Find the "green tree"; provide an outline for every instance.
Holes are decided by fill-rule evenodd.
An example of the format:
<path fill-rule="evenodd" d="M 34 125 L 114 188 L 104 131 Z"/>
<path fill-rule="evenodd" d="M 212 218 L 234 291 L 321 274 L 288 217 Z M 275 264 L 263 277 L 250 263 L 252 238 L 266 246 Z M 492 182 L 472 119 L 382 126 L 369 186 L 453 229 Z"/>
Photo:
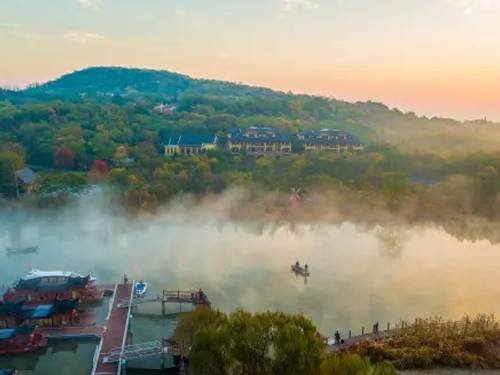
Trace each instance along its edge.
<path fill-rule="evenodd" d="M 193 372 L 207 374 L 276 375 L 298 375 L 317 374 L 320 368 L 324 347 L 324 343 L 318 339 L 316 329 L 311 321 L 301 315 L 290 315 L 282 313 L 270 312 L 253 314 L 240 310 L 228 315 L 206 308 L 197 308 L 193 312 L 182 314 L 174 337 L 190 344 L 190 362 Z"/>
<path fill-rule="evenodd" d="M 3 193 L 8 196 L 12 196 L 15 192 L 16 186 L 16 182 L 15 173 L 20 170 L 24 168 L 25 164 L 23 158 L 17 153 L 13 151 L 5 151 L 0 153 L 0 188 Z"/>

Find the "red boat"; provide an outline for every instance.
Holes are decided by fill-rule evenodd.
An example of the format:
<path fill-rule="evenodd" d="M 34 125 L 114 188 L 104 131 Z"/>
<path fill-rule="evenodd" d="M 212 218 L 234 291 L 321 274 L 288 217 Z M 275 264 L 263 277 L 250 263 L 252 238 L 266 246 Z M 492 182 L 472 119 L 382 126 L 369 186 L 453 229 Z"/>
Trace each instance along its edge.
<path fill-rule="evenodd" d="M 91 275 L 84 277 L 72 275 L 60 277 L 48 277 L 43 274 L 41 276 L 36 274 L 30 274 L 20 278 L 13 287 L 9 288 L 4 294 L 2 298 L 4 302 L 11 302 L 16 303 L 24 300 L 24 305 L 40 305 L 50 303 L 55 299 L 79 299 L 81 304 L 98 304 L 102 303 L 104 296 L 104 291 L 95 287 L 91 286 Z"/>
<path fill-rule="evenodd" d="M 47 347 L 47 338 L 38 332 L 36 327 L 32 326 L 21 326 L 14 329 L 4 329 L 0 330 L 0 355 L 10 355 L 28 353 Z"/>
<path fill-rule="evenodd" d="M 10 302 L 6 303 L 0 303 L 0 328 L 4 329 L 27 325 L 42 327 L 90 326 L 95 324 L 95 315 L 90 312 L 80 312 L 77 310 L 79 301 L 76 299 L 64 299 L 62 300 L 55 300 L 51 305 L 26 306 L 25 308 L 23 302 L 14 303 Z"/>

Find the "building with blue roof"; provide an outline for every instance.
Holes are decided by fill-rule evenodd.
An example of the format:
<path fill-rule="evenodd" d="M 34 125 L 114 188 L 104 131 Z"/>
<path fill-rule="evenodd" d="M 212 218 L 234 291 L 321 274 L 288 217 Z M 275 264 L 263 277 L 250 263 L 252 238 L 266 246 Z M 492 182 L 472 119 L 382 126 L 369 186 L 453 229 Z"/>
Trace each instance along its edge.
<path fill-rule="evenodd" d="M 15 303 L 4 303 L 0 304 L 0 328 L 9 329 L 19 328 L 26 325 L 49 326 L 58 326 L 68 324 L 74 324 L 75 320 L 75 315 L 78 305 L 78 299 L 58 299 L 51 304 L 23 307 L 23 302 Z"/>
<path fill-rule="evenodd" d="M 27 308 L 20 311 L 17 317 L 18 324 L 22 325 L 53 326 L 70 325 L 74 324 L 74 319 L 78 304 L 78 299 L 62 299 L 60 300 L 55 300 L 52 305 L 40 305 Z"/>
<path fill-rule="evenodd" d="M 309 151 L 314 150 L 341 153 L 351 151 L 362 151 L 364 147 L 364 143 L 349 132 L 344 130 L 329 129 L 325 128 L 324 129 L 314 130 L 304 130 L 296 134 L 298 138 L 303 141 L 304 150 Z"/>
<path fill-rule="evenodd" d="M 228 133 L 228 148 L 233 154 L 244 153 L 251 155 L 278 156 L 291 154 L 292 150 L 292 144 L 293 136 L 291 135 L 281 133 L 273 128 L 264 126 L 260 127 L 253 126 L 247 129 L 234 129 Z"/>
<path fill-rule="evenodd" d="M 166 156 L 180 155 L 185 154 L 189 155 L 192 154 L 201 154 L 209 150 L 214 150 L 217 146 L 217 136 L 205 136 L 203 135 L 187 136 L 180 135 L 179 137 L 169 138 L 169 140 L 164 143 L 164 152 Z"/>

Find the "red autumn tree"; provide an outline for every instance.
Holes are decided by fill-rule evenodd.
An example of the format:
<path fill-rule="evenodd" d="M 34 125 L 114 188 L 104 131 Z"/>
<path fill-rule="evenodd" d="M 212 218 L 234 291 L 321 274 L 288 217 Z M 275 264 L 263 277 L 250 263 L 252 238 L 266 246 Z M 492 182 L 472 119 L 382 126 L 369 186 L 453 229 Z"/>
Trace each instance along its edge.
<path fill-rule="evenodd" d="M 54 160 L 54 166 L 55 168 L 64 169 L 73 169 L 74 167 L 74 154 L 72 150 L 66 147 L 59 147 L 55 149 Z"/>
<path fill-rule="evenodd" d="M 108 166 L 106 162 L 102 160 L 95 160 L 90 171 L 90 178 L 91 182 L 95 182 L 100 180 L 105 177 L 106 177 L 109 172 L 109 170 Z"/>

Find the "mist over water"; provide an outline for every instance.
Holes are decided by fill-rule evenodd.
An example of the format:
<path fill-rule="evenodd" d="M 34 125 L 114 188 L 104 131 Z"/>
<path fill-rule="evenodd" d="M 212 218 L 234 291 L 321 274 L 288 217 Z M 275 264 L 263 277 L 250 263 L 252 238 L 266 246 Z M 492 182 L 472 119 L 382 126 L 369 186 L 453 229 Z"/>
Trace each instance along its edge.
<path fill-rule="evenodd" d="M 500 248 L 485 241 L 473 243 L 461 242 L 436 228 L 400 228 L 395 231 L 382 228 L 367 230 L 361 225 L 347 222 L 341 225 L 313 224 L 287 224 L 229 221 L 227 211 L 238 200 L 226 198 L 196 207 L 171 206 L 156 216 L 133 220 L 106 208 L 105 202 L 97 198 L 86 198 L 76 206 L 58 215 L 32 212 L 0 213 L 0 248 L 10 244 L 17 234 L 20 246 L 40 245 L 40 254 L 8 257 L 0 253 L 0 283 L 9 284 L 28 271 L 30 266 L 45 270 L 69 270 L 85 273 L 91 272 L 102 283 L 120 283 L 125 272 L 132 279 L 148 281 L 151 294 L 163 289 L 180 290 L 204 289 L 215 306 L 228 312 L 240 307 L 250 310 L 280 309 L 289 312 L 302 312 L 315 322 L 322 333 L 331 334 L 337 329 L 345 333 L 351 328 L 355 334 L 364 326 L 369 329 L 376 320 L 383 326 L 388 322 L 438 315 L 448 319 L 460 318 L 464 314 L 499 312 L 500 296 L 499 280 Z M 290 272 L 290 265 L 297 260 L 309 264 L 312 274 L 307 283 Z"/>

